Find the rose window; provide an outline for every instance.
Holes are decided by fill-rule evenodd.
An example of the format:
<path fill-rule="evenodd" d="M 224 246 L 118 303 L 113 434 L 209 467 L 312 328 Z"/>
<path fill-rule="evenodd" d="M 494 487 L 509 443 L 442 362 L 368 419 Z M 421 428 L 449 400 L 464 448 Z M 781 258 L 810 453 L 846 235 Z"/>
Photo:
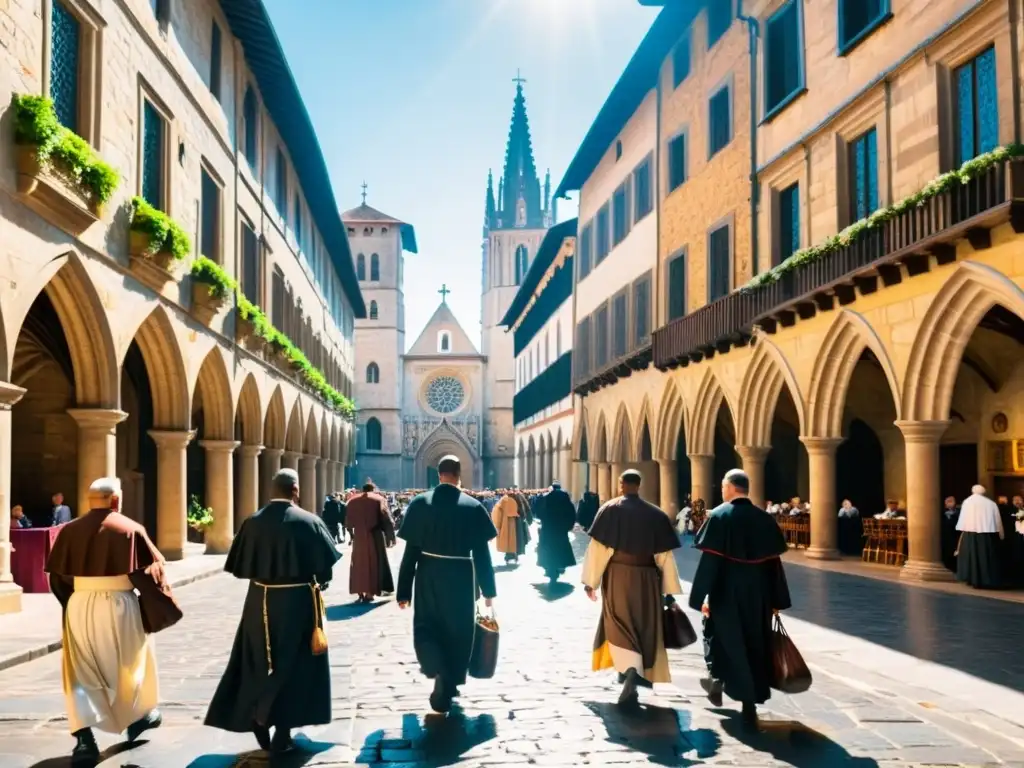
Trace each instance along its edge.
<path fill-rule="evenodd" d="M 451 376 L 439 376 L 431 381 L 426 390 L 426 398 L 428 406 L 437 413 L 446 414 L 453 413 L 462 405 L 465 398 L 464 388 L 460 380 Z"/>

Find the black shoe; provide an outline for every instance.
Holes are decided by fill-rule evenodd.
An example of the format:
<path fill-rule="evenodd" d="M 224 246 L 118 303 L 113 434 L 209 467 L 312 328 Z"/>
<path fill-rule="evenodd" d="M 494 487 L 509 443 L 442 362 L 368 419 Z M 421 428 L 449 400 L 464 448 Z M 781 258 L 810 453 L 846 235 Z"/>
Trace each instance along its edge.
<path fill-rule="evenodd" d="M 73 734 L 76 739 L 76 744 L 71 753 L 71 761 L 73 766 L 94 766 L 98 761 L 100 753 L 94 736 L 90 728 L 83 728 Z"/>
<path fill-rule="evenodd" d="M 144 717 L 129 725 L 126 732 L 128 742 L 133 742 L 141 736 L 145 731 L 159 727 L 162 723 L 162 716 L 159 711 L 154 709 Z"/>
<path fill-rule="evenodd" d="M 752 703 L 743 703 L 742 708 L 742 721 L 745 727 L 757 729 L 758 724 L 758 719 L 756 705 Z"/>
<path fill-rule="evenodd" d="M 294 751 L 297 747 L 291 736 L 290 729 L 288 728 L 275 727 L 274 734 L 270 746 L 270 751 L 275 754 L 284 754 Z"/>
<path fill-rule="evenodd" d="M 451 694 L 440 675 L 435 678 L 433 691 L 428 699 L 432 710 L 439 714 L 445 714 L 450 711 L 452 703 L 452 698 Z"/>
<path fill-rule="evenodd" d="M 700 684 L 702 688 L 706 693 L 708 699 L 713 706 L 720 707 L 723 705 L 723 694 L 724 686 L 721 680 L 709 676 L 700 679 Z"/>
<path fill-rule="evenodd" d="M 270 729 L 266 726 L 253 722 L 252 727 L 252 731 L 257 741 L 260 748 L 265 751 L 269 751 L 271 748 L 271 738 Z"/>
<path fill-rule="evenodd" d="M 625 673 L 623 685 L 618 701 L 619 705 L 625 707 L 633 707 L 638 705 L 639 699 L 637 688 L 639 683 L 640 677 L 636 670 L 631 668 Z"/>

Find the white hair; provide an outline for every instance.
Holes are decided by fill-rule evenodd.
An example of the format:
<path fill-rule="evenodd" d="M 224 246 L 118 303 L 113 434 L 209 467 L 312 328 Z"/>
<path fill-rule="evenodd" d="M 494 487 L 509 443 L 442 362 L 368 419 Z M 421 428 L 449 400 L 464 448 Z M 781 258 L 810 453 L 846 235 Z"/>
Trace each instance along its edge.
<path fill-rule="evenodd" d="M 979 484 L 977 484 L 972 487 L 972 494 L 980 495 L 984 495 L 986 491 L 985 487 Z"/>
<path fill-rule="evenodd" d="M 115 477 L 104 477 L 96 480 L 89 486 L 89 495 L 116 495 L 120 493 L 120 481 Z"/>

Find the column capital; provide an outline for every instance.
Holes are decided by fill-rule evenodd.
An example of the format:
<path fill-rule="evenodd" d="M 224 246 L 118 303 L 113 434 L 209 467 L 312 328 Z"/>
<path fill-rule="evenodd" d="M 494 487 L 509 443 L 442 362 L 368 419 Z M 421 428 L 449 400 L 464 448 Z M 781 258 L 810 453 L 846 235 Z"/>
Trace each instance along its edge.
<path fill-rule="evenodd" d="M 297 461 L 305 457 L 301 452 L 288 450 L 283 450 L 282 454 L 290 459 Z"/>
<path fill-rule="evenodd" d="M 833 455 L 839 446 L 845 439 L 841 437 L 828 437 L 806 436 L 800 436 L 800 440 L 804 445 L 809 455 L 811 454 L 822 455 Z"/>
<path fill-rule="evenodd" d="M 25 394 L 27 390 L 11 383 L 0 381 L 0 410 L 10 410 L 16 403 L 20 401 Z"/>
<path fill-rule="evenodd" d="M 241 447 L 241 455 L 247 458 L 254 458 L 258 456 L 266 450 L 263 445 L 243 444 Z M 274 450 L 273 448 L 268 450 Z"/>
<path fill-rule="evenodd" d="M 905 441 L 909 443 L 928 443 L 937 442 L 949 427 L 950 421 L 944 420 L 940 421 L 899 421 L 893 422 L 903 434 Z"/>
<path fill-rule="evenodd" d="M 687 458 L 691 460 L 713 460 L 715 456 L 708 454 L 704 454 L 688 453 Z"/>
<path fill-rule="evenodd" d="M 86 408 L 71 408 L 66 411 L 76 422 L 80 429 L 101 429 L 105 430 L 112 429 L 128 417 L 127 413 L 118 409 Z"/>
<path fill-rule="evenodd" d="M 199 441 L 199 445 L 207 451 L 214 453 L 231 453 L 240 445 L 240 441 L 228 440 L 209 440 L 205 439 Z"/>
<path fill-rule="evenodd" d="M 735 446 L 735 450 L 739 455 L 745 464 L 748 461 L 764 462 L 771 451 L 771 446 Z"/>
<path fill-rule="evenodd" d="M 298 454 L 300 462 L 305 462 L 307 466 L 311 464 L 315 465 L 320 460 L 318 456 L 310 454 Z"/>
<path fill-rule="evenodd" d="M 175 448 L 184 449 L 195 435 L 195 430 L 181 431 L 159 430 L 149 430 L 148 434 L 160 448 Z"/>
<path fill-rule="evenodd" d="M 676 459 L 655 459 L 654 461 L 661 467 L 669 467 L 676 466 L 678 463 Z"/>
<path fill-rule="evenodd" d="M 262 451 L 262 455 L 268 457 L 281 457 L 285 453 L 284 449 L 280 448 L 266 447 L 261 447 Z"/>
<path fill-rule="evenodd" d="M 312 457 L 316 459 L 317 464 L 321 467 L 325 467 L 331 461 L 329 458 L 321 457 Z"/>

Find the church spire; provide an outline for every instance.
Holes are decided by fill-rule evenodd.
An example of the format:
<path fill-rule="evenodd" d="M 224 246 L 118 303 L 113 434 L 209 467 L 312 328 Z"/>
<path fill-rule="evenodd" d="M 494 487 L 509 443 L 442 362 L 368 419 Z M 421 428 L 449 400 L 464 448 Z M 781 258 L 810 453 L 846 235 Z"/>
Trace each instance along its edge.
<path fill-rule="evenodd" d="M 495 226 L 496 209 L 493 182 L 493 174 L 490 168 L 488 174 L 485 208 L 485 236 L 487 230 Z"/>
<path fill-rule="evenodd" d="M 517 72 L 514 104 L 506 151 L 503 179 L 504 184 L 500 194 L 500 217 L 504 227 L 543 228 L 543 215 L 541 201 L 541 191 L 534 158 L 523 90 L 524 79 Z"/>

